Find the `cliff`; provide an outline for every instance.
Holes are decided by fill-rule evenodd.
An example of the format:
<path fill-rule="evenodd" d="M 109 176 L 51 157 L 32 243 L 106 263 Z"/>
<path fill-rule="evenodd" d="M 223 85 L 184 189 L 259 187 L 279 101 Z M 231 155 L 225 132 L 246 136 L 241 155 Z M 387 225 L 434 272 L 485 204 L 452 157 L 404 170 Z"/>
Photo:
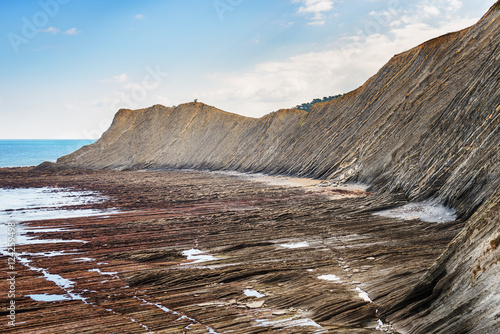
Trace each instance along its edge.
<path fill-rule="evenodd" d="M 388 312 L 390 320 L 397 324 L 397 328 L 404 333 L 500 333 L 500 292 L 498 283 L 500 274 L 500 187 L 493 196 L 471 217 L 466 226 L 448 246 L 446 250 L 412 291 L 399 303 Z"/>
<path fill-rule="evenodd" d="M 200 103 L 188 103 L 172 109 L 158 105 L 140 110 L 119 110 L 109 130 L 94 144 L 60 159 L 58 163 L 87 168 L 189 168 L 285 174 L 361 182 L 371 185 L 373 190 L 404 193 L 410 200 L 436 198 L 467 217 L 500 185 L 499 169 L 500 76 L 499 57 L 499 14 L 498 4 L 473 27 L 437 38 L 392 58 L 379 72 L 358 89 L 330 102 L 315 105 L 309 114 L 298 110 L 282 110 L 258 119 L 248 118 L 225 112 Z"/>
<path fill-rule="evenodd" d="M 435 200 L 456 209 L 460 219 L 467 220 L 467 225 L 410 293 L 390 309 L 380 311 L 403 333 L 497 333 L 500 310 L 500 293 L 497 282 L 500 276 L 499 231 L 500 174 L 500 2 L 497 2 L 476 25 L 429 41 L 406 52 L 394 56 L 379 72 L 358 89 L 332 101 L 315 105 L 309 113 L 297 110 L 281 110 L 258 119 L 248 118 L 225 112 L 201 103 L 190 103 L 171 108 L 158 105 L 140 110 L 119 110 L 112 125 L 97 142 L 58 160 L 59 165 L 97 169 L 158 168 L 186 168 L 286 174 L 369 184 L 373 192 L 404 195 L 409 201 Z"/>

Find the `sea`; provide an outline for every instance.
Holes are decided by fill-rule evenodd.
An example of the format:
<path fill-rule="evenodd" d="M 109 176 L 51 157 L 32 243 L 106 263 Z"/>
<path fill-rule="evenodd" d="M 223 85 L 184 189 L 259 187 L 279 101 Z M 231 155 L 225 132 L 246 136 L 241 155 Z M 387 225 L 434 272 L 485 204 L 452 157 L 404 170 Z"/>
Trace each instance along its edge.
<path fill-rule="evenodd" d="M 18 167 L 35 166 L 47 161 L 54 162 L 60 157 L 73 152 L 86 145 L 93 144 L 96 140 L 81 139 L 73 140 L 36 140 L 32 139 L 20 140 L 10 140 L 0 139 L 0 167 Z"/>
<path fill-rule="evenodd" d="M 65 207 L 97 202 L 105 200 L 100 194 L 61 188 L 50 188 L 0 189 L 0 255 L 4 254 L 12 224 L 16 224 L 16 235 L 18 244 L 34 243 L 35 241 L 27 237 L 22 222 L 29 221 L 109 214 L 113 212 L 85 209 L 75 209 L 69 210 Z M 0 167 L 16 167 L 35 166 L 45 161 L 55 162 L 60 157 L 73 152 L 86 145 L 93 144 L 95 140 L 31 140 L 0 140 Z"/>

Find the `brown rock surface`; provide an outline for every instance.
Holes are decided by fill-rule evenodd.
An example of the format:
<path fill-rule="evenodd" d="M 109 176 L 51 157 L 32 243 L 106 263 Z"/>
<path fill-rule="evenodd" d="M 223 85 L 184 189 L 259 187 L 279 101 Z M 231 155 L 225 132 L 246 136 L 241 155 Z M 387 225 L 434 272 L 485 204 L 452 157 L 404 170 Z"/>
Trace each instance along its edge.
<path fill-rule="evenodd" d="M 500 333 L 500 218 L 500 188 L 469 220 L 466 226 L 450 244 L 444 253 L 406 297 L 392 309 L 390 319 L 397 321 L 400 329 L 405 332 L 422 333 Z"/>
<path fill-rule="evenodd" d="M 355 192 L 358 197 L 332 200 L 323 188 L 279 187 L 235 177 L 196 172 L 136 172 L 73 170 L 45 171 L 22 169 L 0 169 L 0 187 L 29 187 L 56 186 L 98 191 L 110 197 L 107 202 L 83 206 L 95 208 L 119 208 L 126 211 L 108 216 L 38 221 L 27 223 L 30 227 L 64 227 L 65 231 L 37 234 L 43 239 L 83 240 L 88 243 L 48 243 L 17 247 L 21 257 L 32 261 L 30 265 L 75 282 L 72 292 L 80 294 L 87 301 L 76 300 L 37 302 L 28 298 L 29 294 L 63 294 L 67 292 L 43 278 L 39 271 L 17 264 L 17 326 L 8 333 L 187 333 L 208 333 L 210 328 L 219 333 L 376 333 L 378 315 L 408 292 L 463 225 L 459 222 L 439 224 L 391 219 L 372 215 L 373 211 L 401 201 L 398 197 Z M 214 261 L 193 263 L 178 255 L 194 247 L 216 257 Z M 261 298 L 248 297 L 242 292 L 251 288 L 266 296 Z M 59 256 L 47 257 L 41 253 L 55 250 L 68 252 Z M 324 275 L 335 275 L 339 280 L 318 279 Z M 356 288 L 366 292 L 372 302 L 366 300 Z M 1 295 L 0 304 L 8 303 L 7 295 Z M 1 279 L 0 291 L 6 290 L 6 281 Z"/>
<path fill-rule="evenodd" d="M 109 325 L 118 332 L 130 332 L 205 333 L 211 328 L 218 332 L 254 333 L 265 332 L 304 333 L 374 333 L 378 318 L 388 319 L 400 333 L 499 333 L 500 308 L 499 204 L 500 174 L 500 1 L 475 26 L 431 40 L 394 58 L 360 88 L 330 102 L 316 105 L 309 114 L 295 110 L 282 110 L 258 119 L 243 118 L 197 102 L 170 108 L 157 105 L 147 109 L 118 111 L 111 127 L 98 142 L 60 159 L 55 167 L 47 164 L 36 170 L 1 170 L 1 186 L 36 186 L 55 185 L 99 190 L 113 199 L 96 206 L 134 210 L 114 217 L 37 222 L 32 225 L 67 225 L 73 230 L 53 234 L 59 237 L 87 240 L 85 245 L 66 245 L 103 264 L 100 269 L 119 272 L 105 283 L 90 263 L 72 263 L 70 258 L 32 258 L 34 264 L 71 278 L 89 302 L 63 301 L 49 306 L 20 296 L 21 314 L 29 315 L 19 328 L 19 332 L 35 331 L 57 333 L 97 332 Z M 77 171 L 68 167 L 99 169 L 174 168 L 251 171 L 360 182 L 370 185 L 370 192 L 336 200 L 324 193 L 252 183 L 238 178 L 195 172 L 153 172 Z M 431 198 L 457 209 L 459 221 L 441 224 L 383 218 L 372 214 L 375 210 Z M 53 287 L 28 268 L 22 272 L 21 289 L 38 292 L 53 291 Z M 217 258 L 214 262 L 190 263 L 178 257 L 181 252 L 196 247 Z M 265 295 L 262 300 L 242 295 L 245 289 L 253 289 Z M 35 245 L 25 251 L 40 252 L 56 245 Z M 285 243 L 307 242 L 302 248 L 286 248 Z"/>

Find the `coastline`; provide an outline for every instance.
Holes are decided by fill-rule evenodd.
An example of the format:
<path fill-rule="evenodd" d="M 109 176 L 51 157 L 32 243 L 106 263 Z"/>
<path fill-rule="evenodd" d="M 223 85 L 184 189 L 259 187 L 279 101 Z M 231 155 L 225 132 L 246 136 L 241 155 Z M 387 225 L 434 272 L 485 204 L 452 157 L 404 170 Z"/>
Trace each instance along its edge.
<path fill-rule="evenodd" d="M 0 139 L 0 168 L 34 167 L 45 161 L 55 162 L 60 156 L 68 154 L 82 147 L 96 142 L 96 139 Z"/>
<path fill-rule="evenodd" d="M 51 171 L 28 168 L 0 169 L 0 188 L 57 187 L 97 192 L 107 197 L 107 201 L 79 206 L 88 209 L 120 209 L 120 213 L 113 215 L 45 220 L 23 223 L 31 229 L 64 227 L 63 231 L 37 232 L 38 239 L 80 240 L 85 242 L 45 243 L 19 246 L 17 250 L 29 262 L 29 266 L 18 264 L 17 289 L 18 323 L 13 332 L 21 333 L 50 327 L 53 333 L 76 333 L 83 327 L 98 333 L 111 326 L 122 332 L 166 331 L 170 333 L 223 332 L 253 333 L 266 330 L 307 333 L 334 331 L 340 333 L 379 333 L 384 309 L 404 294 L 435 259 L 462 226 L 460 222 L 437 224 L 378 217 L 371 212 L 403 201 L 397 198 L 382 198 L 375 194 L 337 199 L 329 198 L 324 189 L 305 181 L 298 187 L 285 177 L 286 185 L 270 185 L 267 178 L 250 180 L 233 176 L 191 171 L 157 171 L 153 172 L 72 170 Z M 73 283 L 66 291 L 40 276 L 43 270 L 48 275 L 57 275 Z M 47 302 L 42 299 L 69 293 L 82 297 Z M 187 254 L 211 260 L 188 259 Z M 94 323 L 87 322 L 90 315 Z"/>

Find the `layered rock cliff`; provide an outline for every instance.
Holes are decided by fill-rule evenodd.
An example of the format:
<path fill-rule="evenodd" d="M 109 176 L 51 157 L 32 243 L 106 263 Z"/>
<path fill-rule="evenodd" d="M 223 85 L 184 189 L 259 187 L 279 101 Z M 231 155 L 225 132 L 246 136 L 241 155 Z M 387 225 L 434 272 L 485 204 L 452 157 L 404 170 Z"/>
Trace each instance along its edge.
<path fill-rule="evenodd" d="M 500 105 L 500 50 L 499 46 L 500 18 L 497 4 L 473 27 L 437 38 L 396 56 L 360 88 L 333 101 L 315 105 L 309 114 L 298 110 L 282 110 L 258 119 L 248 118 L 228 113 L 200 103 L 188 103 L 173 109 L 158 105 L 142 110 L 119 110 L 111 127 L 95 144 L 60 159 L 60 163 L 89 168 L 162 168 L 166 167 L 229 170 L 288 174 L 368 183 L 376 190 L 405 193 L 410 200 L 438 198 L 447 205 L 455 207 L 461 214 L 471 214 L 499 185 Z"/>
<path fill-rule="evenodd" d="M 112 125 L 99 141 L 59 160 L 59 164 L 88 168 L 186 168 L 259 172 L 329 178 L 342 182 L 353 181 L 369 184 L 372 191 L 403 194 L 410 201 L 434 199 L 456 209 L 461 219 L 468 219 L 466 226 L 410 294 L 383 314 L 403 333 L 497 333 L 500 314 L 500 292 L 497 284 L 500 273 L 500 207 L 500 1 L 477 24 L 469 28 L 434 39 L 394 57 L 374 76 L 358 89 L 330 102 L 315 105 L 309 113 L 297 110 L 281 110 L 256 120 L 228 113 L 200 103 L 188 103 L 172 109 L 159 105 L 139 110 L 119 110 Z"/>
<path fill-rule="evenodd" d="M 466 226 L 450 244 L 446 250 L 412 291 L 401 302 L 388 312 L 390 320 L 397 324 L 397 328 L 404 333 L 492 333 L 500 333 L 500 187 L 496 192 L 469 220 Z"/>

